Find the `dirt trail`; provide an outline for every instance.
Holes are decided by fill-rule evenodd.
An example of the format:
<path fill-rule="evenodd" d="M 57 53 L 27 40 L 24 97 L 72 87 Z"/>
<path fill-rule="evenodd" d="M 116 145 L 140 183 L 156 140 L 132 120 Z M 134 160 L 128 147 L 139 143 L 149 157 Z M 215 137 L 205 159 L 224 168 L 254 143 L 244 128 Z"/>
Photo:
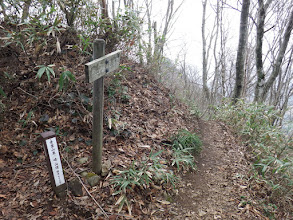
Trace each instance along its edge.
<path fill-rule="evenodd" d="M 236 140 L 227 127 L 219 122 L 209 121 L 199 121 L 199 125 L 203 142 L 203 150 L 198 160 L 198 171 L 184 175 L 183 182 L 176 200 L 176 207 L 174 210 L 175 219 L 262 219 L 266 219 L 253 206 L 249 198 L 248 185 L 244 177 L 249 173 L 249 165 L 244 157 L 244 153 L 245 149 L 241 146 L 237 144 Z"/>

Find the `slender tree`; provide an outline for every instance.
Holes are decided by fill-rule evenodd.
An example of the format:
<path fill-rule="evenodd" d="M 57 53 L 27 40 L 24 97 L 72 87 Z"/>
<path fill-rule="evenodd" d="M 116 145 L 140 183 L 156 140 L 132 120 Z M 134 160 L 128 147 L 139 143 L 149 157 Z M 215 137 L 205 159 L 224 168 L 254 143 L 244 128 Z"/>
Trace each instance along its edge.
<path fill-rule="evenodd" d="M 27 19 L 29 15 L 29 10 L 32 0 L 25 0 L 24 2 L 22 15 L 21 22 L 24 22 L 26 18 Z"/>
<path fill-rule="evenodd" d="M 184 1 L 184 0 L 180 1 L 178 6 L 175 7 L 175 0 L 167 0 L 167 8 L 163 19 L 161 23 L 153 20 L 152 8 L 153 0 L 144 0 L 146 8 L 146 12 L 148 31 L 147 29 L 148 35 L 147 58 L 147 62 L 150 67 L 150 65 L 157 71 L 160 67 L 162 61 L 164 50 L 166 44 L 168 39 L 168 35 L 174 23 L 175 17 L 178 12 Z"/>
<path fill-rule="evenodd" d="M 236 65 L 236 77 L 234 89 L 233 99 L 233 103 L 236 103 L 237 101 L 241 96 L 242 91 L 243 87 L 243 80 L 245 72 L 244 65 L 245 67 L 245 57 L 247 44 L 248 32 L 248 20 L 249 14 L 250 0 L 243 0 L 241 13 L 240 24 L 239 38 L 237 54 Z"/>
<path fill-rule="evenodd" d="M 0 0 L 0 4 L 1 8 L 0 15 L 2 13 L 4 17 L 4 20 L 6 20 L 6 8 L 4 3 L 3 0 Z"/>
<path fill-rule="evenodd" d="M 281 72 L 282 63 L 284 58 L 291 35 L 291 34 L 293 27 L 293 10 L 292 10 L 285 30 L 278 54 L 276 60 L 273 65 L 273 69 L 271 74 L 266 82 L 264 82 L 264 76 L 260 75 L 262 78 L 257 80 L 263 82 L 260 84 L 255 85 L 257 86 L 256 91 L 259 90 L 259 94 L 256 94 L 255 101 L 259 101 L 263 102 L 266 100 L 268 93 L 278 76 Z"/>
<path fill-rule="evenodd" d="M 77 17 L 78 13 L 78 9 L 82 0 L 73 0 L 69 1 L 59 0 L 57 2 L 60 8 L 65 15 L 67 23 L 68 26 L 72 28 L 74 27 L 74 23 Z"/>
<path fill-rule="evenodd" d="M 202 24 L 202 45 L 203 43 L 202 54 L 203 58 L 202 63 L 202 67 L 203 71 L 202 76 L 203 85 L 203 89 L 206 100 L 209 100 L 210 94 L 210 92 L 207 84 L 208 72 L 207 64 L 208 60 L 207 49 L 206 34 L 205 34 L 206 16 L 206 10 L 207 0 L 203 0 L 202 3 L 203 7 Z"/>

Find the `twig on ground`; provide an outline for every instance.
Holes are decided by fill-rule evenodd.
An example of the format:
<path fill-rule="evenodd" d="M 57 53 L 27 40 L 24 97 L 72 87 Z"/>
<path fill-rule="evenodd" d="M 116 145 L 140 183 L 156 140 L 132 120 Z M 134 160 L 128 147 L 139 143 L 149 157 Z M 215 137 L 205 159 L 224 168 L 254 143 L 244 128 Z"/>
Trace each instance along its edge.
<path fill-rule="evenodd" d="M 81 101 L 81 105 L 86 112 L 89 113 L 91 112 L 87 110 L 85 106 L 84 106 L 82 102 Z M 81 96 L 81 95 L 76 85 L 75 84 L 75 88 L 79 96 L 80 98 Z"/>
<path fill-rule="evenodd" d="M 76 174 L 76 173 L 71 166 L 67 160 L 62 156 L 62 157 L 66 162 L 71 170 L 74 174 L 79 180 L 83 187 L 86 191 L 87 193 L 92 199 L 95 203 L 100 209 L 105 217 L 108 219 L 109 219 L 109 216 L 108 215 L 99 204 L 96 200 L 91 194 L 88 190 L 87 188 L 82 181 L 78 174 Z"/>
<path fill-rule="evenodd" d="M 107 212 L 108 215 L 114 215 L 127 218 L 128 219 L 132 219 L 134 220 L 137 219 L 130 216 L 122 214 L 117 213 L 113 214 L 115 213 L 109 213 Z"/>
<path fill-rule="evenodd" d="M 19 87 L 17 87 L 17 88 L 26 94 L 35 98 L 36 99 L 37 99 L 39 98 L 27 92 Z"/>

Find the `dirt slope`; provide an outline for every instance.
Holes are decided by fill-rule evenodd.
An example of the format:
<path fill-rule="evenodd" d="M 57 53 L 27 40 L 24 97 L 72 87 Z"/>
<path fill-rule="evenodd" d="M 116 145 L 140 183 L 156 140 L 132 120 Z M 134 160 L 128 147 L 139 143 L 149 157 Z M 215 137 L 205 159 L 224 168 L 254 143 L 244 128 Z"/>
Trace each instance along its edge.
<path fill-rule="evenodd" d="M 37 71 L 34 61 L 20 52 L 16 61 L 5 57 L 0 57 L 0 71 L 13 75 L 13 79 L 8 79 L 1 75 L 1 85 L 8 97 L 2 99 L 5 108 L 1 109 L 0 126 L 0 208 L 0 219 L 104 219 L 104 215 L 84 189 L 82 196 L 75 196 L 68 189 L 65 201 L 56 198 L 51 188 L 42 145 L 38 139 L 41 132 L 52 129 L 56 132 L 63 163 L 63 168 L 66 181 L 71 182 L 75 177 L 73 170 L 79 175 L 91 194 L 109 216 L 120 217 L 128 215 L 128 211 L 125 206 L 119 214 L 116 202 L 120 196 L 112 196 L 114 189 L 110 184 L 109 179 L 115 175 L 114 171 L 127 169 L 134 162 L 139 162 L 151 153 L 163 150 L 162 161 L 166 161 L 170 155 L 170 151 L 166 146 L 171 136 L 181 129 L 196 131 L 198 127 L 196 118 L 191 116 L 187 107 L 170 96 L 169 91 L 141 66 L 126 60 L 122 60 L 122 66 L 127 67 L 116 75 L 105 79 L 104 138 L 103 163 L 109 160 L 111 164 L 109 176 L 103 178 L 98 186 L 90 187 L 86 179 L 80 175 L 83 171 L 91 172 L 91 130 L 92 124 L 91 109 L 92 85 L 84 82 L 84 64 L 88 58 L 80 57 L 79 51 L 68 51 L 63 54 L 50 57 L 41 55 L 42 62 L 55 64 L 54 70 L 57 78 L 52 77 L 50 85 L 44 76 L 40 81 L 34 78 Z M 137 189 L 128 193 L 132 206 L 132 217 L 142 219 L 150 219 L 156 216 L 162 219 L 170 218 L 169 204 L 161 204 L 163 192 L 173 187 L 152 186 L 143 190 Z M 71 83 L 66 92 L 58 91 L 57 84 L 64 64 L 70 66 L 69 70 L 76 76 L 77 80 L 75 84 Z M 10 66 L 14 66 L 13 73 L 8 71 Z M 111 127 L 108 121 L 112 121 Z"/>

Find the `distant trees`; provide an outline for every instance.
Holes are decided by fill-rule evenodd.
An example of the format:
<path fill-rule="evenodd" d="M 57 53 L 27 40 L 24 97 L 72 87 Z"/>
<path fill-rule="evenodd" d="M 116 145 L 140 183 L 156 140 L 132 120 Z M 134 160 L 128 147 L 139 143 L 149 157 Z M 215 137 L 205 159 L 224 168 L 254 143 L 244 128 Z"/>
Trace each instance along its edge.
<path fill-rule="evenodd" d="M 259 101 L 264 102 L 266 99 L 269 91 L 273 85 L 279 74 L 281 74 L 283 61 L 288 45 L 293 27 L 293 8 L 290 13 L 288 19 L 284 21 L 287 25 L 284 31 L 283 37 L 279 39 L 279 50 L 277 56 L 272 64 L 272 71 L 266 82 L 265 79 L 265 75 L 263 72 L 262 58 L 261 54 L 264 29 L 262 20 L 265 16 L 265 12 L 269 4 L 264 5 L 261 0 L 258 1 L 260 2 L 259 7 L 259 19 L 260 21 L 257 27 L 259 33 L 257 36 L 257 47 L 256 51 L 257 57 L 256 56 L 257 70 L 257 79 L 255 97 L 255 101 Z M 266 2 L 270 4 L 270 1 Z"/>
<path fill-rule="evenodd" d="M 34 43 L 39 44 L 33 39 L 39 39 L 39 35 L 48 36 L 52 33 L 56 36 L 58 47 L 62 47 L 69 43 L 73 44 L 80 40 L 80 46 L 83 53 L 87 53 L 91 48 L 91 42 L 97 38 L 101 38 L 105 40 L 107 45 L 106 49 L 110 51 L 116 48 L 123 48 L 123 51 L 138 57 L 141 63 L 146 63 L 153 70 L 158 71 L 164 57 L 165 48 L 179 9 L 184 1 L 167 0 L 159 3 L 152 0 L 140 0 L 138 1 L 128 0 L 58 0 L 54 1 L 50 0 L 0 0 L 0 22 L 4 21 L 7 23 L 20 24 L 21 31 L 10 35 L 4 43 L 14 43 L 20 45 L 25 51 L 28 40 L 24 39 L 30 34 L 30 44 Z M 61 36 L 61 31 L 65 28 L 68 33 Z M 77 40 L 66 40 L 67 37 L 73 37 Z M 25 33 L 29 30 L 36 33 Z M 158 4 L 160 4 L 160 12 L 158 9 Z M 155 13 L 152 5 L 155 5 Z M 12 38 L 15 36 L 21 39 Z M 73 34 L 76 36 L 68 36 Z"/>
<path fill-rule="evenodd" d="M 165 6 L 166 10 L 165 11 L 161 10 L 162 21 L 161 22 L 154 20 L 153 9 L 153 4 L 159 4 L 151 0 L 144 0 L 146 10 L 145 12 L 147 24 L 147 28 L 146 33 L 148 41 L 141 44 L 146 45 L 147 54 L 146 59 L 148 66 L 152 66 L 154 71 L 158 71 L 160 65 L 161 65 L 165 47 L 171 30 L 173 25 L 176 20 L 176 16 L 178 12 L 184 1 L 184 0 L 179 1 L 179 4 L 174 4 L 177 3 L 173 0 L 164 1 L 166 2 Z"/>
<path fill-rule="evenodd" d="M 221 0 L 216 3 L 208 0 L 202 0 L 203 11 L 202 24 L 202 88 L 203 96 L 211 103 L 216 103 L 220 101 L 222 97 L 230 97 L 236 102 L 240 97 L 251 101 L 262 102 L 273 105 L 280 110 L 281 116 L 285 112 L 287 107 L 289 98 L 293 95 L 293 75 L 292 66 L 293 44 L 292 40 L 293 18 L 293 2 L 284 0 L 275 1 L 271 0 L 246 0 L 234 2 L 225 0 Z M 231 14 L 240 14 L 240 20 L 238 44 L 238 48 L 233 48 L 234 41 L 228 40 L 232 38 L 229 26 Z M 209 55 L 213 52 L 213 56 Z"/>
<path fill-rule="evenodd" d="M 256 41 L 252 38 L 250 43 L 255 45 L 255 63 L 256 68 L 251 70 L 256 72 L 256 80 L 251 83 L 255 83 L 254 102 L 265 102 L 270 94 L 269 103 L 277 106 L 281 99 L 279 96 L 281 95 L 280 91 L 284 84 L 282 82 L 284 74 L 282 74 L 285 69 L 284 61 L 286 58 L 286 54 L 293 26 L 293 14 L 292 3 L 280 1 L 272 3 L 272 0 L 267 0 L 265 3 L 264 0 L 258 0 L 257 5 L 256 20 L 251 14 L 249 15 L 246 9 L 246 0 L 243 0 L 243 3 L 241 13 L 241 17 L 239 41 L 239 46 L 241 37 L 244 36 L 243 23 L 243 16 L 245 12 L 246 19 L 250 16 L 256 27 Z M 245 63 L 245 53 L 243 52 L 247 46 L 242 44 L 243 47 L 238 47 L 236 66 L 236 79 L 233 99 L 240 98 L 241 96 L 241 91 L 243 87 L 243 72 L 245 68 L 244 61 Z M 274 37 L 272 32 L 266 39 L 265 37 L 265 33 L 277 28 L 276 27 L 280 28 Z M 274 20 L 277 24 L 269 24 L 272 26 L 265 30 L 269 23 L 266 23 L 266 19 Z M 264 40 L 266 40 L 266 52 L 265 59 L 268 61 L 264 63 L 264 53 L 263 48 Z M 274 92 L 274 84 L 276 88 L 276 92 Z M 245 26 L 248 27 L 248 23 L 246 22 Z M 239 65 L 239 60 L 241 60 L 241 65 Z M 247 35 L 244 39 L 248 39 Z M 274 6 L 271 9 L 270 6 Z M 277 95 L 279 97 L 273 97 Z"/>
<path fill-rule="evenodd" d="M 226 96 L 235 100 L 242 98 L 257 102 L 265 102 L 285 111 L 289 99 L 293 92 L 293 77 L 292 64 L 293 46 L 291 37 L 293 26 L 293 2 L 285 0 L 249 0 L 235 1 L 221 0 L 217 1 L 207 0 L 201 0 L 202 6 L 202 23 L 201 30 L 202 48 L 200 52 L 202 56 L 201 74 L 197 76 L 189 72 L 193 69 L 179 63 L 177 67 L 181 73 L 185 83 L 192 91 L 192 85 L 201 86 L 201 91 L 207 105 L 218 103 Z M 154 72 L 161 73 L 161 63 L 167 62 L 164 56 L 172 28 L 179 10 L 184 1 L 166 0 L 168 1 L 140 0 L 136 1 L 130 0 L 54 0 L 0 0 L 0 20 L 13 24 L 14 29 L 2 33 L 1 45 L 15 44 L 24 52 L 27 46 L 34 46 L 36 54 L 46 49 L 47 39 L 40 39 L 52 37 L 57 46 L 62 48 L 67 44 L 74 44 L 84 54 L 90 54 L 92 39 L 100 38 L 105 39 L 107 44 L 107 50 L 111 51 L 117 48 L 121 48 L 133 58 L 144 64 Z M 237 43 L 230 39 L 237 33 L 232 31 L 236 24 L 230 15 L 240 15 L 241 20 L 239 29 L 238 48 L 234 48 Z M 68 30 L 75 30 L 66 35 L 62 32 L 64 28 Z M 74 33 L 74 40 L 65 38 Z M 158 4 L 163 7 L 158 11 Z M 191 77 L 196 77 L 196 83 Z"/>
<path fill-rule="evenodd" d="M 226 68 L 224 49 L 225 51 L 225 31 L 223 27 L 223 5 L 219 0 L 215 5 L 211 5 L 215 14 L 212 28 L 209 28 L 210 24 L 207 23 L 209 16 L 207 14 L 207 10 L 208 0 L 202 0 L 203 11 L 202 16 L 202 25 L 201 29 L 202 37 L 202 80 L 203 92 L 205 99 L 208 103 L 213 103 L 219 94 L 225 93 L 225 87 L 223 83 L 225 79 L 225 72 L 222 70 Z M 210 73 L 211 66 L 214 66 L 214 71 L 212 76 L 208 73 Z M 211 78 L 211 88 L 209 87 L 208 82 Z"/>

